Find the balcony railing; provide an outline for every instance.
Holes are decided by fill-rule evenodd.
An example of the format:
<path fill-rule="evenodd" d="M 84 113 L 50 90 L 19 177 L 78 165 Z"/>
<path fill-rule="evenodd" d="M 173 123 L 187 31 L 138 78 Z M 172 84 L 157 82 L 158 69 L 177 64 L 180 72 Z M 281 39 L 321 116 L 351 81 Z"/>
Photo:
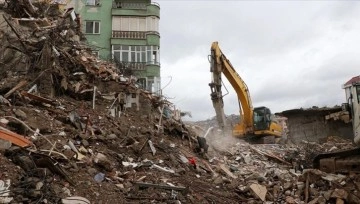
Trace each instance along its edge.
<path fill-rule="evenodd" d="M 146 39 L 146 36 L 149 34 L 154 34 L 158 35 L 159 33 L 155 31 L 149 31 L 145 32 L 139 31 L 119 31 L 113 30 L 112 33 L 112 38 L 117 38 L 134 39 Z"/>
<path fill-rule="evenodd" d="M 130 9 L 141 9 L 146 10 L 147 6 L 147 4 L 145 3 L 140 3 L 124 2 L 115 2 L 114 0 L 113 4 L 113 8 Z"/>
<path fill-rule="evenodd" d="M 147 9 L 147 5 L 148 5 L 150 4 L 142 3 L 125 2 L 119 2 L 113 1 L 113 8 L 128 9 Z M 155 2 L 151 2 L 151 5 L 154 5 L 160 7 L 160 5 L 159 4 Z"/>
<path fill-rule="evenodd" d="M 120 69 L 124 69 L 139 70 L 145 70 L 146 66 L 146 63 L 136 62 L 117 62 L 117 64 Z"/>
<path fill-rule="evenodd" d="M 129 31 L 112 31 L 112 38 L 120 38 L 137 39 L 146 39 L 146 34 L 145 32 Z"/>

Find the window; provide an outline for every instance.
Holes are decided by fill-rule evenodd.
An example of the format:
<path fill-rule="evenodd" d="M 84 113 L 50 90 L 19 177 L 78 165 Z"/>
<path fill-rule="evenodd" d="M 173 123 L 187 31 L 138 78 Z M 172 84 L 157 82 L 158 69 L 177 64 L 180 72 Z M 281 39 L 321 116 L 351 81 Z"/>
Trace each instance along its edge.
<path fill-rule="evenodd" d="M 120 17 L 113 17 L 112 22 L 112 30 L 125 31 L 138 31 L 142 32 L 153 31 L 159 32 L 159 18 L 154 16 L 142 17 L 131 17 L 124 16 Z"/>
<path fill-rule="evenodd" d="M 150 16 L 146 18 L 146 31 L 159 31 L 159 20 L 158 18 L 153 16 Z"/>
<path fill-rule="evenodd" d="M 114 59 L 115 59 L 121 62 L 134 62 L 141 63 L 154 64 L 159 65 L 159 58 L 160 60 L 159 53 L 159 47 L 157 46 L 137 46 L 117 45 L 113 45 L 112 52 Z"/>
<path fill-rule="evenodd" d="M 157 95 L 161 95 L 161 78 L 159 77 L 154 77 L 154 89 L 153 93 L 154 91 Z"/>
<path fill-rule="evenodd" d="M 151 92 L 155 92 L 154 87 L 154 77 L 150 76 L 146 78 L 149 80 L 147 80 L 147 84 L 146 89 Z"/>
<path fill-rule="evenodd" d="M 100 21 L 86 21 L 86 28 L 85 33 L 90 34 L 100 34 Z"/>
<path fill-rule="evenodd" d="M 96 6 L 100 6 L 100 0 L 86 0 L 86 5 Z"/>
<path fill-rule="evenodd" d="M 139 78 L 138 81 L 138 85 L 139 83 L 142 88 L 146 88 L 146 78 Z"/>

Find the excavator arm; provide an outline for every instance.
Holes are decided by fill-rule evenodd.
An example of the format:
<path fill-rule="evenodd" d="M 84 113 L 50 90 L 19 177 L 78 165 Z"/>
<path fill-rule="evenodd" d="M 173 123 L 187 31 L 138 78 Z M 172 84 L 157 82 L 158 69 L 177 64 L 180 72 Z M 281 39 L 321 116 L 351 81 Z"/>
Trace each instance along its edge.
<path fill-rule="evenodd" d="M 210 64 L 211 62 L 210 71 L 212 74 L 212 81 L 209 85 L 211 89 L 211 97 L 216 114 L 219 125 L 220 128 L 224 128 L 226 125 L 225 119 L 222 89 L 222 73 L 226 77 L 234 89 L 237 95 L 240 109 L 239 114 L 240 114 L 241 122 L 235 126 L 233 134 L 238 135 L 244 135 L 242 134 L 253 132 L 253 109 L 251 100 L 248 88 L 246 84 L 242 78 L 238 74 L 235 70 L 230 62 L 222 52 L 219 47 L 218 42 L 213 42 L 211 47 Z"/>

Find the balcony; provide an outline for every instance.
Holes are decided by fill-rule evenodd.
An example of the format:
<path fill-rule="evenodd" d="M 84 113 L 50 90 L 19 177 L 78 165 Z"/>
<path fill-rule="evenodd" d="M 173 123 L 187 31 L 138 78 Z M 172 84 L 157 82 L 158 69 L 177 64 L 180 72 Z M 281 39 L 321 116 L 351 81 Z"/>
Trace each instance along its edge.
<path fill-rule="evenodd" d="M 145 32 L 137 31 L 121 31 L 113 30 L 112 33 L 112 38 L 132 39 L 146 39 L 146 38 L 148 34 L 152 34 L 159 35 L 159 33 L 155 31 L 149 31 Z"/>
<path fill-rule="evenodd" d="M 158 7 L 160 7 L 158 3 L 154 2 L 153 2 L 150 4 L 145 3 L 123 2 L 119 2 L 113 1 L 113 5 L 112 7 L 116 9 L 118 8 L 123 9 L 137 9 L 146 10 L 148 5 L 154 5 Z"/>
<path fill-rule="evenodd" d="M 146 66 L 146 63 L 138 62 L 116 62 L 117 66 L 118 64 L 119 69 L 123 69 L 138 70 L 145 70 Z"/>
<path fill-rule="evenodd" d="M 113 2 L 113 8 L 130 9 L 137 9 L 146 10 L 147 6 L 147 4 L 145 3 L 138 3 L 122 2 Z"/>

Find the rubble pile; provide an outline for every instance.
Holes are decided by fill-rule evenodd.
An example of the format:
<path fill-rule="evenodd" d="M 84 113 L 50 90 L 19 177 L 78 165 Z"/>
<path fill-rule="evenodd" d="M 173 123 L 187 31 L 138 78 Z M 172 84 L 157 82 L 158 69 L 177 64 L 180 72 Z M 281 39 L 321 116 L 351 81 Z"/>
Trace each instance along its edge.
<path fill-rule="evenodd" d="M 360 176 L 355 172 L 343 172 L 343 174 L 333 173 L 326 173 L 313 168 L 314 157 L 320 153 L 335 152 L 341 150 L 353 149 L 355 147 L 351 140 L 333 136 L 328 137 L 319 143 L 304 141 L 297 145 L 293 144 L 250 144 L 240 140 L 231 139 L 219 133 L 212 135 L 208 135 L 207 138 L 210 146 L 208 151 L 213 153 L 209 160 L 210 164 L 218 174 L 214 174 L 213 181 L 216 185 L 233 189 L 239 194 L 239 203 L 314 203 L 359 203 L 360 193 L 358 188 Z M 208 121 L 199 121 L 188 125 L 200 135 L 204 135 L 209 126 Z M 229 143 L 237 145 L 224 145 Z M 203 124 L 202 128 L 199 124 Z"/>
<path fill-rule="evenodd" d="M 303 148 L 305 153 L 304 158 L 304 163 L 311 162 L 314 158 L 317 155 L 323 153 L 335 152 L 339 151 L 352 149 L 356 148 L 355 144 L 350 140 L 335 136 L 330 136 L 326 138 L 325 138 L 320 141 L 320 143 L 305 141 L 304 139 L 301 143 L 301 147 Z"/>
<path fill-rule="evenodd" d="M 320 145 L 316 143 L 306 143 L 299 145 L 253 145 L 237 140 L 225 149 L 213 151 L 212 142 L 208 153 L 205 141 L 201 139 L 205 126 L 199 127 L 196 134 L 192 127 L 183 123 L 171 103 L 160 97 L 138 88 L 131 76 L 124 76 L 113 64 L 97 59 L 83 42 L 78 18 L 72 9 L 62 11 L 57 4 L 50 4 L 46 1 L 6 0 L 4 19 L 6 23 L 0 32 L 0 203 L 62 203 L 66 204 L 81 203 L 265 203 L 360 203 L 358 190 L 360 178 L 355 174 L 345 175 L 325 173 L 311 168 L 308 159 L 308 149 L 319 149 L 331 151 L 351 146 L 351 142 L 338 140 L 334 137 Z"/>
<path fill-rule="evenodd" d="M 224 174 L 213 181 L 218 185 L 232 186 L 239 195 L 244 203 L 261 203 L 257 201 L 272 203 L 359 203 L 360 193 L 358 188 L 360 175 L 354 173 L 346 174 L 342 174 L 326 173 L 316 169 L 312 169 L 309 161 L 306 161 L 308 152 L 302 145 L 263 145 L 259 144 L 255 145 L 251 145 L 247 143 L 239 143 L 220 156 L 209 160 L 227 164 L 220 167 Z M 338 143 L 339 139 L 335 140 L 332 136 L 327 142 L 319 146 L 325 149 L 329 146 L 343 145 L 346 143 Z M 351 145 L 350 140 L 346 145 Z"/>

